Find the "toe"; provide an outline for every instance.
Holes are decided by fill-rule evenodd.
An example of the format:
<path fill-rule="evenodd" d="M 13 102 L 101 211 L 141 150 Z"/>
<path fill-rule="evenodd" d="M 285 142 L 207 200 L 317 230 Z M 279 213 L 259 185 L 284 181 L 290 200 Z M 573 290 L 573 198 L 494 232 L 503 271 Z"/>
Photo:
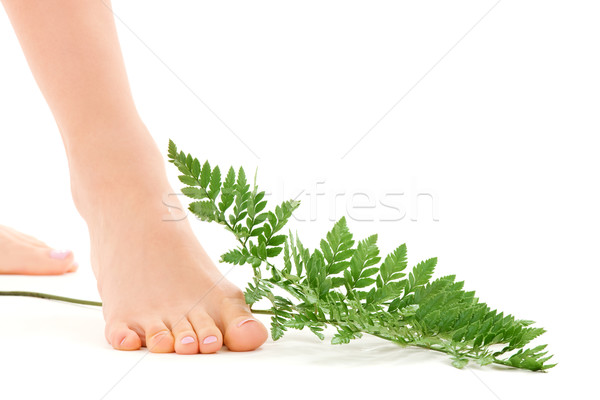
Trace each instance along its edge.
<path fill-rule="evenodd" d="M 171 330 L 174 337 L 174 348 L 176 353 L 181 354 L 197 354 L 199 351 L 198 340 L 192 324 L 185 318 L 183 318 L 171 325 Z"/>
<path fill-rule="evenodd" d="M 124 323 L 107 326 L 107 339 L 114 349 L 121 350 L 139 350 L 142 344 L 141 340 L 138 334 L 132 330 Z"/>
<path fill-rule="evenodd" d="M 221 333 L 214 321 L 205 311 L 191 311 L 189 318 L 193 326 L 199 341 L 199 348 L 201 353 L 206 354 L 217 352 L 223 345 L 223 338 Z"/>
<path fill-rule="evenodd" d="M 149 324 L 144 330 L 146 334 L 146 341 L 145 339 L 146 346 L 150 352 L 157 353 L 169 353 L 174 352 L 174 338 L 167 326 L 162 321 Z"/>
<path fill-rule="evenodd" d="M 68 250 L 56 250 L 48 248 L 38 247 L 32 247 L 31 250 L 23 260 L 24 268 L 24 273 L 35 275 L 52 275 L 63 274 L 67 272 L 73 271 L 77 268 L 72 251 Z"/>
<path fill-rule="evenodd" d="M 250 312 L 249 308 L 242 297 L 237 297 L 223 302 L 221 317 L 225 332 L 224 337 L 224 343 L 231 351 L 248 351 L 256 349 L 265 342 L 268 337 L 268 331 L 262 323 L 254 318 Z"/>
<path fill-rule="evenodd" d="M 72 272 L 76 270 L 79 264 L 75 261 L 73 252 L 70 250 L 61 250 L 46 248 L 40 248 L 39 252 L 40 254 L 50 258 L 48 265 L 50 268 L 50 265 L 58 270 L 62 269 L 63 272 Z"/>

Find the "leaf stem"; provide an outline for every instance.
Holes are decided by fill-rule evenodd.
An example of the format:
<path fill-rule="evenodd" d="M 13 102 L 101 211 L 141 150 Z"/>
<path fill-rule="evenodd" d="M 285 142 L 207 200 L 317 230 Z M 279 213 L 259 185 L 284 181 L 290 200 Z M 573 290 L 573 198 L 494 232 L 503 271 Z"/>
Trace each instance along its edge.
<path fill-rule="evenodd" d="M 25 291 L 0 291 L 0 296 L 11 296 L 30 297 L 46 299 L 77 304 L 96 306 L 101 307 L 103 303 L 95 301 L 85 300 L 68 297 L 60 296 L 46 293 Z M 271 310 L 251 309 L 251 312 L 257 314 L 273 315 L 274 314 Z"/>
<path fill-rule="evenodd" d="M 101 302 L 77 299 L 68 297 L 54 295 L 45 293 L 24 291 L 0 291 L 0 296 L 19 296 L 40 298 L 72 303 L 85 305 L 98 306 L 102 306 Z"/>

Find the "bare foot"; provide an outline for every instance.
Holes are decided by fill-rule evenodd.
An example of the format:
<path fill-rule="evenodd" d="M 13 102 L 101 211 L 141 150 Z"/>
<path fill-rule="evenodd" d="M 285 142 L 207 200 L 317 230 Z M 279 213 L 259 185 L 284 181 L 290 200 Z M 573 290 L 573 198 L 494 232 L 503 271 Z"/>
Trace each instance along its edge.
<path fill-rule="evenodd" d="M 153 352 L 176 352 L 181 354 L 208 353 L 216 352 L 224 343 L 230 350 L 241 351 L 254 350 L 266 340 L 267 332 L 263 325 L 253 318 L 240 290 L 227 281 L 216 268 L 196 239 L 186 223 L 161 221 L 165 209 L 151 211 L 147 209 L 110 228 L 99 231 L 92 229 L 92 238 L 96 242 L 92 263 L 97 269 L 99 289 L 103 300 L 107 339 L 115 349 L 134 350 L 146 345 Z"/>
<path fill-rule="evenodd" d="M 77 270 L 77 264 L 74 260 L 73 253 L 68 250 L 60 250 L 52 249 L 44 243 L 33 237 L 26 235 L 8 227 L 0 225 L 0 274 L 46 275 L 58 275 Z"/>
<path fill-rule="evenodd" d="M 210 259 L 195 237 L 187 220 L 174 222 L 164 220 L 169 211 L 162 203 L 163 194 L 173 192 L 167 182 L 162 159 L 154 144 L 141 139 L 130 149 L 127 144 L 112 146 L 110 150 L 111 161 L 106 163 L 104 157 L 96 164 L 93 155 L 84 157 L 85 164 L 80 165 L 71 157 L 72 184 L 76 205 L 88 224 L 91 239 L 92 265 L 98 281 L 98 287 L 103 303 L 107 340 L 117 350 L 136 350 L 145 345 L 151 352 L 176 352 L 180 354 L 215 353 L 225 344 L 232 351 L 245 351 L 257 349 L 269 336 L 263 324 L 253 318 L 240 290 L 225 279 Z M 131 154 L 136 154 L 134 163 L 130 161 Z"/>

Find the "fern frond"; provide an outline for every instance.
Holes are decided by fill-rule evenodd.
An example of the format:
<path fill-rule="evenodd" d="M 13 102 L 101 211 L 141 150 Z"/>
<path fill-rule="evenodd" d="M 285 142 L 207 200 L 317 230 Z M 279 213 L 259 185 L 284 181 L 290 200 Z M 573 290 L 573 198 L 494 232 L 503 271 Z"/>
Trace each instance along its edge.
<path fill-rule="evenodd" d="M 540 371 L 552 368 L 544 345 L 531 348 L 524 347 L 546 331 L 532 326 L 533 321 L 516 319 L 512 316 L 491 309 L 477 298 L 473 291 L 465 291 L 463 282 L 450 275 L 432 280 L 437 257 L 420 262 L 406 276 L 407 250 L 405 243 L 399 246 L 381 261 L 376 234 L 356 243 L 344 217 L 337 221 L 315 250 L 306 249 L 297 235 L 281 233 L 300 203 L 290 199 L 268 211 L 264 192 L 259 191 L 255 182 L 251 191 L 243 168 L 229 168 L 223 181 L 219 166 L 212 168 L 207 161 L 202 164 L 194 157 L 179 151 L 173 142 L 169 140 L 168 157 L 181 173 L 179 179 L 185 186 L 181 192 L 193 200 L 188 209 L 201 220 L 219 223 L 234 235 L 238 246 L 221 255 L 221 262 L 252 266 L 254 275 L 244 292 L 248 305 L 267 298 L 272 308 L 261 312 L 272 314 L 271 333 L 274 340 L 281 338 L 288 329 L 307 329 L 323 340 L 323 330 L 328 324 L 338 330 L 331 340 L 332 344 L 345 344 L 368 333 L 404 346 L 411 345 L 448 353 L 453 367 L 462 368 L 471 360 L 483 365 L 494 363 L 517 368 Z M 283 290 L 291 297 L 277 296 L 273 291 L 276 287 Z M 275 266 L 280 259 L 283 267 Z"/>

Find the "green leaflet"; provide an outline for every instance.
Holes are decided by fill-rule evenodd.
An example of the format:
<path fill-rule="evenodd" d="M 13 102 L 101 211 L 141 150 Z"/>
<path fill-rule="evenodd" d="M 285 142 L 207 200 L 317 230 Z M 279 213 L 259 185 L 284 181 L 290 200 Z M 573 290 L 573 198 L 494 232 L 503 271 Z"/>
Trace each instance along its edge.
<path fill-rule="evenodd" d="M 524 347 L 545 331 L 541 328 L 532 327 L 533 321 L 521 320 L 492 309 L 475 297 L 475 292 L 463 290 L 464 284 L 453 275 L 432 279 L 437 259 L 432 258 L 419 263 L 407 272 L 407 246 L 403 244 L 382 258 L 377 244 L 377 234 L 356 243 L 344 217 L 336 222 L 315 251 L 306 249 L 297 235 L 281 233 L 300 203 L 291 199 L 268 211 L 264 193 L 248 183 L 244 169 L 230 167 L 224 178 L 219 167 L 212 168 L 207 161 L 202 164 L 190 155 L 178 151 L 177 146 L 170 140 L 168 151 L 169 160 L 180 172 L 179 180 L 186 185 L 181 192 L 193 200 L 188 209 L 201 220 L 219 223 L 234 235 L 238 246 L 222 255 L 221 262 L 237 265 L 251 265 L 255 275 L 244 291 L 247 304 L 253 304 L 264 299 L 271 303 L 271 309 L 261 312 L 271 314 L 271 335 L 275 341 L 283 336 L 287 329 L 307 329 L 323 340 L 323 328 L 331 325 L 338 331 L 331 340 L 332 344 L 345 344 L 367 333 L 399 344 L 423 347 L 447 353 L 453 366 L 461 369 L 472 360 L 481 365 L 496 364 L 536 371 L 542 371 L 553 367 L 544 345 L 531 348 Z M 283 289 L 289 297 L 274 294 L 275 287 L 278 293 Z"/>

